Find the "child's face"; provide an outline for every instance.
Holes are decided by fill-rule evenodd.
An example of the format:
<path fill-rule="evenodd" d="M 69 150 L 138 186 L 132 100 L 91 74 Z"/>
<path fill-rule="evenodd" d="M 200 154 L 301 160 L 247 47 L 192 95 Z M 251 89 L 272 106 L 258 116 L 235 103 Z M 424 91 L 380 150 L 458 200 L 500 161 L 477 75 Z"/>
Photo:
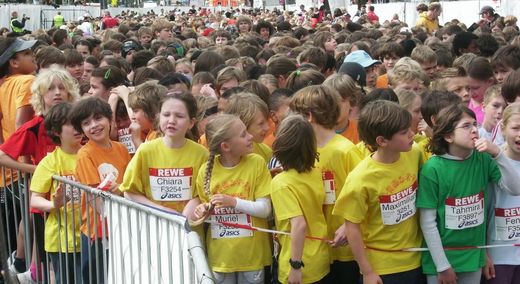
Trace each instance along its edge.
<path fill-rule="evenodd" d="M 61 102 L 67 101 L 69 94 L 61 80 L 57 79 L 54 79 L 46 92 L 42 95 L 44 104 L 46 110 L 48 110 L 53 106 Z"/>
<path fill-rule="evenodd" d="M 67 145 L 68 146 L 76 146 L 80 145 L 82 141 L 83 135 L 75 130 L 73 126 L 69 123 L 68 123 L 64 125 L 63 124 L 61 133 L 58 135 L 63 146 Z"/>
<path fill-rule="evenodd" d="M 455 78 L 448 79 L 446 89 L 447 87 L 447 91 L 455 93 L 455 94 L 461 98 L 463 103 L 468 104 L 471 98 L 470 93 L 469 81 L 468 77 L 455 77 Z"/>
<path fill-rule="evenodd" d="M 148 117 L 142 109 L 133 109 L 133 115 L 134 115 L 133 119 L 140 125 L 141 131 L 145 131 L 146 132 L 152 129 L 153 123 Z"/>
<path fill-rule="evenodd" d="M 10 65 L 13 66 L 17 69 L 20 74 L 32 74 L 37 70 L 37 66 L 33 53 L 30 48 L 26 50 L 22 51 L 21 51 L 15 54 L 15 56 L 11 59 L 14 62 Z"/>
<path fill-rule="evenodd" d="M 139 41 L 141 44 L 145 44 L 149 43 L 152 39 L 152 35 L 150 34 L 144 34 L 139 37 Z"/>
<path fill-rule="evenodd" d="M 445 138 L 449 144 L 450 150 L 454 147 L 464 150 L 471 150 L 475 148 L 475 141 L 479 138 L 478 129 L 478 125 L 475 119 L 466 114 L 464 114 L 461 120 L 455 124 L 455 130 Z"/>
<path fill-rule="evenodd" d="M 187 108 L 183 101 L 176 99 L 169 99 L 164 102 L 161 108 L 159 123 L 159 126 L 165 137 L 172 139 L 184 139 L 187 131 L 193 127 L 195 120 L 190 118 Z"/>
<path fill-rule="evenodd" d="M 77 44 L 76 49 L 83 57 L 84 58 L 88 57 L 90 55 L 90 51 L 88 46 L 84 45 L 78 45 Z"/>
<path fill-rule="evenodd" d="M 373 65 L 365 69 L 366 75 L 366 83 L 368 87 L 375 87 L 376 82 L 378 74 L 379 65 Z"/>
<path fill-rule="evenodd" d="M 90 84 L 89 95 L 98 97 L 104 100 L 104 101 L 108 101 L 109 95 L 110 97 L 110 92 L 105 87 L 102 83 L 102 78 L 98 77 L 91 77 L 90 80 Z"/>
<path fill-rule="evenodd" d="M 430 80 L 431 80 L 435 78 L 435 74 L 437 70 L 437 61 L 433 61 L 435 62 L 420 64 L 424 72 L 429 76 Z"/>
<path fill-rule="evenodd" d="M 335 39 L 331 37 L 324 43 L 325 51 L 329 53 L 333 53 L 335 51 L 337 44 L 336 40 Z"/>
<path fill-rule="evenodd" d="M 68 65 L 66 66 L 66 70 L 67 70 L 69 74 L 79 82 L 81 79 L 83 75 L 84 71 L 83 63 L 78 63 L 80 64 Z"/>
<path fill-rule="evenodd" d="M 514 71 L 512 68 L 504 66 L 500 67 L 497 67 L 494 71 L 494 75 L 495 79 L 500 83 L 504 83 L 503 82 L 508 75 L 513 71 Z"/>
<path fill-rule="evenodd" d="M 502 131 L 506 142 L 508 146 L 507 150 L 509 153 L 511 158 L 515 158 L 516 160 L 520 160 L 520 114 L 514 114 L 508 119 L 507 125 L 503 126 Z"/>
<path fill-rule="evenodd" d="M 277 125 L 286 117 L 289 110 L 289 105 L 290 101 L 289 97 L 282 102 L 280 104 L 278 108 L 279 109 L 273 110 L 270 112 L 271 120 Z"/>
<path fill-rule="evenodd" d="M 269 125 L 267 119 L 262 112 L 258 111 L 255 114 L 250 126 L 247 130 L 253 137 L 253 141 L 257 143 L 262 143 L 265 138 L 266 135 L 269 130 Z"/>
<path fill-rule="evenodd" d="M 484 81 L 479 80 L 469 77 L 470 95 L 473 100 L 477 102 L 482 103 L 486 90 L 494 83 L 491 79 Z"/>
<path fill-rule="evenodd" d="M 393 135 L 390 139 L 385 139 L 386 141 L 386 146 L 385 148 L 393 152 L 407 152 L 411 150 L 413 143 L 413 138 L 414 134 L 411 129 L 412 128 L 408 128 L 401 130 Z"/>
<path fill-rule="evenodd" d="M 156 33 L 157 38 L 161 40 L 169 40 L 173 38 L 173 34 L 171 30 L 172 29 L 165 28 Z"/>
<path fill-rule="evenodd" d="M 270 33 L 270 32 L 269 28 L 261 28 L 260 31 L 260 36 L 264 39 L 269 39 Z"/>
<path fill-rule="evenodd" d="M 395 89 L 401 89 L 408 90 L 414 92 L 419 92 L 423 90 L 425 88 L 421 81 L 417 79 L 413 79 L 413 80 L 406 81 L 402 81 L 398 82 L 394 88 Z"/>
<path fill-rule="evenodd" d="M 418 125 L 422 119 L 421 108 L 421 106 L 422 100 L 420 96 L 416 96 L 414 100 L 411 105 L 410 105 L 408 110 L 410 113 L 412 117 L 411 125 L 411 129 L 413 133 L 417 133 L 418 131 Z"/>
<path fill-rule="evenodd" d="M 506 104 L 503 98 L 499 93 L 498 95 L 493 97 L 489 103 L 484 106 L 484 114 L 485 112 L 484 120 L 484 124 L 488 124 L 494 127 L 495 126 L 499 123 L 502 118 L 503 112 L 506 106 Z"/>
<path fill-rule="evenodd" d="M 215 45 L 218 46 L 223 46 L 227 45 L 228 41 L 229 40 L 225 37 L 216 37 L 215 40 Z"/>
<path fill-rule="evenodd" d="M 226 141 L 230 154 L 234 156 L 243 156 L 248 154 L 252 152 L 253 148 L 253 136 L 247 131 L 246 127 L 243 122 L 237 119 L 232 125 L 230 129 L 231 133 L 230 134 L 231 138 Z"/>
<path fill-rule="evenodd" d="M 384 65 L 387 72 L 393 69 L 393 68 L 395 64 L 400 58 L 394 55 L 391 55 L 389 54 L 383 57 L 383 65 Z"/>
<path fill-rule="evenodd" d="M 234 87 L 239 86 L 239 83 L 237 79 L 232 79 L 228 81 L 223 83 L 220 87 L 219 92 L 221 94 L 225 92 L 225 91 Z"/>
<path fill-rule="evenodd" d="M 249 32 L 250 26 L 247 22 L 243 21 L 239 23 L 239 31 L 240 33 L 245 32 Z"/>
<path fill-rule="evenodd" d="M 81 121 L 81 126 L 82 130 L 85 135 L 89 140 L 99 144 L 106 144 L 110 140 L 109 136 L 111 120 L 106 117 L 101 115 L 91 115 L 90 117 Z"/>
<path fill-rule="evenodd" d="M 90 80 L 92 73 L 95 68 L 95 66 L 87 62 L 84 62 L 83 69 L 83 74 L 81 79 L 84 81 L 86 81 L 90 82 Z"/>
<path fill-rule="evenodd" d="M 193 72 L 190 67 L 185 64 L 177 64 L 175 68 L 175 72 L 185 75 L 191 82 L 191 78 L 193 77 Z"/>

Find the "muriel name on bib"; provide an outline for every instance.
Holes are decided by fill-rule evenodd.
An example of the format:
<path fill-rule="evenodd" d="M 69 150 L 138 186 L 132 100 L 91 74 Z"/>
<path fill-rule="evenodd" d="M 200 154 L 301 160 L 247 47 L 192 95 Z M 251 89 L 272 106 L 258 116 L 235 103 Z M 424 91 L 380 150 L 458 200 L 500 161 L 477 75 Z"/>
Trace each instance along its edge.
<path fill-rule="evenodd" d="M 210 220 L 217 222 L 224 222 L 241 224 L 245 225 L 252 226 L 251 216 L 235 209 L 227 207 L 229 208 L 215 208 L 213 213 L 210 217 Z M 238 228 L 228 226 L 221 224 L 215 224 L 214 222 L 211 226 L 211 236 L 213 239 L 226 238 L 236 238 L 249 237 L 253 236 L 253 231 L 248 229 Z"/>

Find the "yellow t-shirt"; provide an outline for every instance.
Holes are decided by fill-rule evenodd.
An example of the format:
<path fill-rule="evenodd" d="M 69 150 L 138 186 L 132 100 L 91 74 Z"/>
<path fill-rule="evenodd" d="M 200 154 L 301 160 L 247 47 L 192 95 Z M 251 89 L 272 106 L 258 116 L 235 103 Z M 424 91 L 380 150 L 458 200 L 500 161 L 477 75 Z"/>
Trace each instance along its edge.
<path fill-rule="evenodd" d="M 45 250 L 48 252 L 78 252 L 81 250 L 80 243 L 80 220 L 81 216 L 80 205 L 80 190 L 67 185 L 65 187 L 65 194 L 72 199 L 63 207 L 58 210 L 54 210 L 50 211 L 47 217 L 45 225 Z M 33 175 L 30 189 L 34 192 L 48 195 L 52 202 L 59 183 L 52 179 L 52 175 L 57 175 L 65 177 L 71 180 L 75 180 L 74 175 L 76 164 L 76 154 L 70 154 L 65 152 L 58 147 L 41 160 Z M 58 214 L 60 215 L 58 222 Z"/>
<path fill-rule="evenodd" d="M 414 140 L 417 145 L 421 150 L 423 154 L 423 160 L 425 161 L 429 160 L 430 157 L 431 159 L 432 153 L 429 151 L 428 151 L 427 147 L 430 141 L 430 138 L 426 136 L 420 135 L 416 135 L 414 138 Z"/>
<path fill-rule="evenodd" d="M 326 195 L 323 206 L 326 222 L 327 220 L 329 238 L 333 239 L 336 231 L 340 226 L 344 224 L 344 219 L 338 216 L 332 216 L 333 208 L 348 175 L 361 160 L 360 156 L 357 149 L 353 143 L 341 135 L 337 134 L 323 147 L 318 149 L 319 159 L 315 166 L 321 170 L 324 190 Z M 349 246 L 341 246 L 331 250 L 331 260 L 350 261 L 354 260 L 354 257 Z"/>
<path fill-rule="evenodd" d="M 291 232 L 291 226 L 290 220 L 295 217 L 304 216 L 307 226 L 305 235 L 326 238 L 328 234 L 326 221 L 322 209 L 322 205 L 325 199 L 325 193 L 323 187 L 322 175 L 319 169 L 315 168 L 309 172 L 303 173 L 299 173 L 295 170 L 283 171 L 274 177 L 271 183 L 271 196 L 276 219 L 276 229 L 280 231 Z M 310 283 L 317 282 L 330 272 L 330 263 L 329 248 L 328 243 L 318 240 L 305 239 L 302 257 L 305 266 L 302 269 L 302 279 L 303 283 Z M 279 235 L 279 240 L 281 245 L 281 249 L 279 257 L 279 267 L 278 280 L 283 283 L 287 283 L 290 270 L 289 260 L 291 256 L 291 240 L 290 236 L 284 235 Z"/>
<path fill-rule="evenodd" d="M 368 148 L 364 142 L 362 141 L 361 141 L 355 145 L 358 150 L 358 154 L 359 153 L 361 159 L 363 159 L 371 155 L 372 153 Z"/>
<path fill-rule="evenodd" d="M 271 264 L 271 253 L 269 241 L 270 235 L 266 233 L 211 224 L 208 229 L 206 239 L 209 263 L 214 271 L 223 273 L 259 270 L 266 266 Z M 210 194 L 224 194 L 234 196 L 246 200 L 255 200 L 262 197 L 269 197 L 271 177 L 263 158 L 255 154 L 249 154 L 241 159 L 240 163 L 232 168 L 223 167 L 218 155 L 215 159 L 210 182 Z M 232 208 L 214 209 L 210 217 L 211 220 L 223 220 L 234 223 L 239 223 L 263 228 L 267 228 L 267 220 L 248 215 Z M 199 171 L 201 174 L 197 176 L 197 188 L 201 202 L 208 202 L 211 196 L 207 196 L 204 192 L 204 185 L 206 165 L 204 163 Z"/>
<path fill-rule="evenodd" d="M 419 247 L 422 242 L 422 235 L 420 231 L 415 205 L 419 167 L 423 164 L 422 153 L 417 147 L 412 147 L 412 151 L 401 153 L 398 161 L 392 164 L 384 164 L 376 161 L 370 156 L 361 161 L 348 177 L 334 209 L 333 214 L 360 225 L 368 259 L 373 269 L 377 274 L 384 275 L 412 270 L 420 266 L 420 252 L 387 252 L 379 250 L 396 250 L 413 247 Z"/>
<path fill-rule="evenodd" d="M 439 29 L 439 26 L 438 19 L 433 20 L 428 17 L 428 12 L 424 12 L 420 14 L 418 19 L 416 23 L 416 27 L 422 27 L 426 28 L 427 32 L 430 34 Z"/>
<path fill-rule="evenodd" d="M 264 158 L 266 165 L 270 161 L 273 155 L 272 150 L 270 147 L 263 143 L 258 143 L 254 142 L 253 145 L 253 153 L 260 155 L 263 159 Z"/>
<path fill-rule="evenodd" d="M 135 155 L 130 162 L 124 174 L 123 181 L 119 188 L 122 192 L 127 191 L 137 193 L 145 196 L 150 200 L 156 203 L 173 209 L 181 213 L 188 201 L 197 196 L 197 192 L 194 182 L 200 168 L 207 160 L 209 154 L 207 150 L 202 146 L 188 139 L 183 147 L 179 148 L 169 148 L 164 144 L 164 140 L 160 138 L 141 144 Z"/>

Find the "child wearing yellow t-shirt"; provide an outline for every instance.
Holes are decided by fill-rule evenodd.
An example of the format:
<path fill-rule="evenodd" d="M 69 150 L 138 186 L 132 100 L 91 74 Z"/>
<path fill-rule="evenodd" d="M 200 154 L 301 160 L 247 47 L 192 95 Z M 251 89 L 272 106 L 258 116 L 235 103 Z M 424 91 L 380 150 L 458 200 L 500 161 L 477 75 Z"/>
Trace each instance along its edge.
<path fill-rule="evenodd" d="M 333 214 L 345 219 L 347 239 L 363 276 L 363 283 L 426 283 L 420 267 L 421 254 L 417 252 L 400 251 L 406 248 L 421 247 L 422 239 L 415 205 L 419 167 L 423 164 L 421 151 L 413 146 L 413 133 L 410 129 L 411 114 L 396 103 L 382 100 L 372 102 L 365 106 L 358 121 L 360 137 L 368 148 L 375 151 L 360 162 L 347 178 L 334 209 Z"/>
<path fill-rule="evenodd" d="M 316 158 L 318 157 L 316 140 L 312 125 L 300 115 L 291 115 L 283 120 L 279 128 L 276 139 L 273 144 L 275 157 L 282 165 L 283 171 L 274 177 L 271 183 L 271 195 L 276 218 L 276 228 L 281 231 L 290 232 L 290 236 L 280 235 L 279 239 L 281 246 L 279 258 L 279 266 L 278 281 L 282 283 L 312 283 L 325 280 L 330 269 L 330 263 L 329 248 L 326 242 L 318 240 L 306 239 L 306 235 L 315 237 L 328 238 L 327 224 L 322 207 L 326 198 L 323 187 L 322 174 L 321 170 L 315 167 Z M 349 279 L 342 279 L 338 283 L 351 280 Z"/>
<path fill-rule="evenodd" d="M 198 205 L 193 212 L 187 212 L 188 217 L 192 220 L 201 219 L 210 214 L 210 225 L 206 235 L 206 240 L 209 264 L 213 271 L 218 283 L 264 283 L 264 267 L 271 265 L 271 253 L 268 234 L 261 232 L 228 226 L 218 223 L 223 221 L 256 227 L 267 228 L 267 218 L 271 212 L 271 205 L 269 196 L 271 177 L 263 158 L 251 153 L 253 149 L 253 140 L 242 121 L 237 116 L 226 114 L 220 114 L 211 119 L 206 126 L 206 133 L 210 154 L 207 164 L 202 166 L 197 177 L 198 198 L 204 203 Z"/>
<path fill-rule="evenodd" d="M 122 181 L 123 175 L 130 160 L 130 156 L 127 149 L 123 144 L 110 140 L 110 131 L 112 116 L 112 111 L 109 104 L 97 97 L 90 97 L 79 101 L 74 105 L 71 116 L 71 122 L 76 131 L 84 134 L 90 140 L 78 151 L 75 177 L 81 183 L 93 187 L 97 186 L 108 176 L 113 176 L 113 182 L 108 191 L 114 194 L 121 195 L 118 186 Z M 103 239 L 107 238 L 108 231 L 103 218 L 94 209 L 94 203 L 97 207 L 101 201 L 83 193 L 81 201 L 82 217 L 81 227 L 82 237 L 82 279 L 87 283 L 91 280 L 97 283 L 103 283 L 107 265 L 103 263 L 107 251 L 103 244 Z M 101 272 L 96 273 L 96 261 Z"/>
<path fill-rule="evenodd" d="M 323 185 L 326 198 L 323 202 L 323 208 L 328 227 L 329 237 L 333 242 L 333 248 L 331 252 L 331 261 L 332 265 L 330 279 L 335 282 L 350 283 L 357 284 L 359 276 L 359 269 L 350 248 L 347 243 L 343 218 L 331 215 L 337 198 L 340 194 L 344 183 L 348 175 L 360 161 L 360 157 L 354 144 L 342 135 L 336 133 L 334 129 L 341 112 L 340 106 L 341 98 L 337 91 L 330 87 L 323 85 L 316 85 L 303 88 L 294 95 L 290 103 L 290 109 L 294 112 L 304 115 L 310 122 L 314 130 L 319 156 L 316 166 L 321 172 Z"/>
<path fill-rule="evenodd" d="M 76 163 L 76 155 L 81 146 L 82 135 L 73 128 L 68 118 L 72 106 L 68 103 L 61 103 L 52 107 L 44 119 L 44 123 L 51 139 L 60 146 L 41 160 L 33 175 L 30 189 L 32 193 L 30 204 L 32 208 L 49 213 L 45 223 L 45 251 L 49 254 L 53 267 L 56 283 L 72 283 L 81 281 L 80 262 L 80 235 L 79 231 L 80 219 L 80 191 L 76 188 L 72 188 L 68 185 L 60 184 L 52 179 L 52 175 L 58 175 L 73 180 Z"/>
<path fill-rule="evenodd" d="M 195 98 L 190 93 L 183 93 L 164 97 L 160 103 L 159 124 L 160 131 L 164 134 L 162 138 L 143 143 L 139 148 L 127 168 L 120 189 L 128 199 L 172 212 L 181 213 L 189 200 L 198 195 L 193 182 L 197 178 L 200 167 L 207 161 L 208 151 L 202 146 L 193 141 L 186 138 L 187 132 L 194 126 L 197 109 Z"/>
<path fill-rule="evenodd" d="M 266 164 L 269 162 L 272 156 L 272 151 L 270 147 L 263 143 L 264 140 L 269 130 L 268 115 L 268 108 L 266 103 L 258 96 L 254 94 L 246 92 L 242 92 L 240 93 L 234 94 L 229 97 L 227 105 L 225 109 L 225 113 L 232 114 L 238 116 L 247 127 L 247 132 L 251 134 L 253 141 L 253 153 L 260 155 L 264 159 Z"/>

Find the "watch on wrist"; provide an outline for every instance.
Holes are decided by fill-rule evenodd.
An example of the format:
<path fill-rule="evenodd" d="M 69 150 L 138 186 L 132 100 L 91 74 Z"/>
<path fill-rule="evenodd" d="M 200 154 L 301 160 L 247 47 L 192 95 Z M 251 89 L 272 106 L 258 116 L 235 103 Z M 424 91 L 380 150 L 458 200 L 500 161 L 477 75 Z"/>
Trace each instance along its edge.
<path fill-rule="evenodd" d="M 303 261 L 294 261 L 291 259 L 289 259 L 290 266 L 294 269 L 300 269 L 305 266 L 304 265 Z"/>

